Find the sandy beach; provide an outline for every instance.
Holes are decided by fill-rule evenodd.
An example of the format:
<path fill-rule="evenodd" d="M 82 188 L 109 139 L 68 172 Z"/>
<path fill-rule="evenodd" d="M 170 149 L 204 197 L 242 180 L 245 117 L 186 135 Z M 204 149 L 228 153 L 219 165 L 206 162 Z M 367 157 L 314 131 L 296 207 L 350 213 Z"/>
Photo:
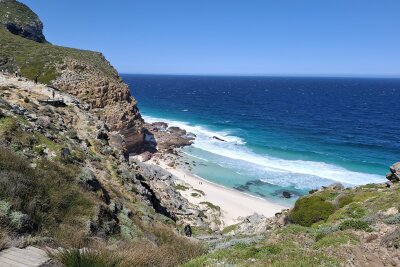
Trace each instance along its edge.
<path fill-rule="evenodd" d="M 289 207 L 262 199 L 228 188 L 219 185 L 200 178 L 181 169 L 173 167 L 169 167 L 166 163 L 160 160 L 157 165 L 169 172 L 177 178 L 180 183 L 184 184 L 188 184 L 195 189 L 203 191 L 205 195 L 201 197 L 192 197 L 189 191 L 181 191 L 181 193 L 190 203 L 197 204 L 204 201 L 212 202 L 211 203 L 220 207 L 222 212 L 222 220 L 225 226 L 231 225 L 237 222 L 239 217 L 243 217 L 251 215 L 255 213 L 261 214 L 267 217 L 272 217 L 278 212 Z M 156 164 L 154 161 L 152 164 Z"/>

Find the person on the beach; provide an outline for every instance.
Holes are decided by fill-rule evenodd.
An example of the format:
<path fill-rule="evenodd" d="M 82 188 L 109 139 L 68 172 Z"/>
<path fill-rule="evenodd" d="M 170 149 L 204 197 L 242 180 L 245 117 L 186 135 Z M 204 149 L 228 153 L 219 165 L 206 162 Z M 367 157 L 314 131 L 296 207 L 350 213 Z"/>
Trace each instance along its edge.
<path fill-rule="evenodd" d="M 56 90 L 52 89 L 52 94 L 53 100 L 55 97 L 55 91 Z"/>

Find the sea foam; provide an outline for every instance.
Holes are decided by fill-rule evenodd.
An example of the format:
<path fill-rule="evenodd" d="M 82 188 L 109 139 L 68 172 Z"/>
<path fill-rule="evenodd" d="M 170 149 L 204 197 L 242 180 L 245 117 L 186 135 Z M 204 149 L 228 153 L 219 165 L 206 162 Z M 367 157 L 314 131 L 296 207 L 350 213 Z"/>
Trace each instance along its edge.
<path fill-rule="evenodd" d="M 152 122 L 163 121 L 167 123 L 171 126 L 176 126 L 181 128 L 196 135 L 193 146 L 197 148 L 219 156 L 214 158 L 215 163 L 221 166 L 233 169 L 237 172 L 244 175 L 248 174 L 257 177 L 264 182 L 282 186 L 287 186 L 292 185 L 298 188 L 312 188 L 328 184 L 334 181 L 343 183 L 350 186 L 371 183 L 378 183 L 386 181 L 383 176 L 352 171 L 342 167 L 332 164 L 323 162 L 299 160 L 288 160 L 255 153 L 246 146 L 246 142 L 241 138 L 233 135 L 228 131 L 213 131 L 206 127 L 198 125 L 192 125 L 188 122 L 176 121 L 166 119 L 147 116 L 143 116 L 146 122 Z M 214 138 L 217 137 L 222 140 Z"/>

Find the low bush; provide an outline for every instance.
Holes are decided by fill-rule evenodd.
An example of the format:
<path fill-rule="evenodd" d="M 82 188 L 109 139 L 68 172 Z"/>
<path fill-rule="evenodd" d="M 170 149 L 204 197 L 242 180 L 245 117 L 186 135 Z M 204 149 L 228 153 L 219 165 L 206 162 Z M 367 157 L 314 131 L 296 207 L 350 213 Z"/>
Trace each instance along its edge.
<path fill-rule="evenodd" d="M 339 229 L 342 230 L 352 229 L 355 230 L 360 230 L 368 232 L 372 232 L 373 229 L 371 228 L 367 222 L 360 220 L 346 220 L 339 225 Z"/>
<path fill-rule="evenodd" d="M 335 209 L 334 205 L 332 203 L 325 201 L 325 199 L 319 196 L 315 195 L 316 196 L 313 195 L 297 200 L 293 209 L 290 214 L 290 219 L 293 223 L 298 224 L 304 226 L 310 226 L 317 222 L 326 220 L 330 215 L 334 213 Z"/>
<path fill-rule="evenodd" d="M 200 202 L 200 204 L 202 204 L 206 205 L 211 209 L 215 210 L 220 211 L 221 208 L 219 206 L 215 205 L 210 202 L 206 202 L 208 201 L 204 202 Z"/>
<path fill-rule="evenodd" d="M 353 195 L 349 194 L 344 194 L 346 195 L 341 196 L 338 202 L 338 207 L 341 208 L 351 203 L 352 201 L 353 203 Z"/>
<path fill-rule="evenodd" d="M 400 224 L 400 214 L 396 214 L 391 216 L 390 216 L 384 219 L 384 222 L 387 224 Z"/>
<path fill-rule="evenodd" d="M 238 226 L 238 224 L 234 224 L 229 226 L 228 226 L 224 228 L 221 232 L 222 234 L 226 234 L 236 230 Z"/>
<path fill-rule="evenodd" d="M 189 189 L 189 188 L 183 185 L 179 184 L 175 184 L 174 187 L 176 190 L 185 191 Z"/>

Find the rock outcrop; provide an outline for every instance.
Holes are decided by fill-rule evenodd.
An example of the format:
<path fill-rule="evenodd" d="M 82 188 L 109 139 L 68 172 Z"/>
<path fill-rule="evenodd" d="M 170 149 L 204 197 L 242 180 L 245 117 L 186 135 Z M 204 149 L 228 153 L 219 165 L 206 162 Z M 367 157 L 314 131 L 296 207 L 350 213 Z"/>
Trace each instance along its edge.
<path fill-rule="evenodd" d="M 43 25 L 37 15 L 33 12 L 25 5 L 14 0 L 0 0 L 0 22 L 7 30 L 13 34 L 41 43 L 45 43 L 46 41 L 45 37 L 43 34 Z"/>
<path fill-rule="evenodd" d="M 100 67 L 92 61 L 87 62 L 71 58 L 65 58 L 63 63 L 56 66 L 61 75 L 52 82 L 53 86 L 59 89 L 67 92 L 77 97 L 81 100 L 89 104 L 91 109 L 97 114 L 99 118 L 105 122 L 110 130 L 121 132 L 125 137 L 127 151 L 135 152 L 140 149 L 144 138 L 143 125 L 143 121 L 137 107 L 135 99 L 131 95 L 128 86 L 122 81 L 117 72 L 105 58 L 99 53 L 94 53 L 97 61 L 103 65 Z"/>
<path fill-rule="evenodd" d="M 386 177 L 389 181 L 393 183 L 398 182 L 400 181 L 400 162 L 396 162 L 398 163 L 394 163 L 391 167 L 390 165 L 390 171 L 386 176 Z"/>

